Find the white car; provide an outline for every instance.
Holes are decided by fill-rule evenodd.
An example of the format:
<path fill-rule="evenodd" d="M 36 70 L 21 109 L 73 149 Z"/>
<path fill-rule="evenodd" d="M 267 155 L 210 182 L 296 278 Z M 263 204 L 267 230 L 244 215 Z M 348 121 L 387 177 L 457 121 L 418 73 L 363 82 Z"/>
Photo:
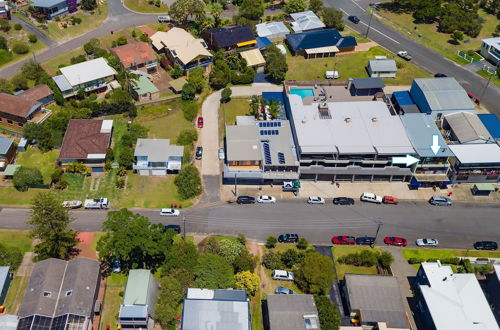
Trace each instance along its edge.
<path fill-rule="evenodd" d="M 222 147 L 220 148 L 219 148 L 218 152 L 218 156 L 219 160 L 223 160 L 225 159 L 225 155 L 224 148 Z"/>
<path fill-rule="evenodd" d="M 276 203 L 276 198 L 272 196 L 264 195 L 257 197 L 257 202 L 260 203 Z"/>
<path fill-rule="evenodd" d="M 367 192 L 365 192 L 361 195 L 360 200 L 363 201 L 380 204 L 383 202 L 383 198 L 380 196 Z"/>
<path fill-rule="evenodd" d="M 439 244 L 437 239 L 429 238 L 423 238 L 421 239 L 417 239 L 416 241 L 416 245 L 419 246 L 430 246 L 434 247 L 438 245 Z"/>
<path fill-rule="evenodd" d="M 165 208 L 160 210 L 160 216 L 178 216 L 180 215 L 180 211 L 176 209 Z"/>
<path fill-rule="evenodd" d="M 307 203 L 310 204 L 325 204 L 325 202 L 324 198 L 316 196 L 310 196 L 308 199 Z"/>

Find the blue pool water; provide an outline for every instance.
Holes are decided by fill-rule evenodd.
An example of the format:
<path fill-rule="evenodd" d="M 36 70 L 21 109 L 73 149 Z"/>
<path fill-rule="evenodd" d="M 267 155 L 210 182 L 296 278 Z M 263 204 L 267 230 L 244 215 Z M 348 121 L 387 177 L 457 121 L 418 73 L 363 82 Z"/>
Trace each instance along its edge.
<path fill-rule="evenodd" d="M 309 88 L 296 88 L 292 87 L 290 90 L 290 94 L 298 95 L 303 99 L 307 97 L 312 97 L 314 96 L 314 92 L 313 89 Z"/>

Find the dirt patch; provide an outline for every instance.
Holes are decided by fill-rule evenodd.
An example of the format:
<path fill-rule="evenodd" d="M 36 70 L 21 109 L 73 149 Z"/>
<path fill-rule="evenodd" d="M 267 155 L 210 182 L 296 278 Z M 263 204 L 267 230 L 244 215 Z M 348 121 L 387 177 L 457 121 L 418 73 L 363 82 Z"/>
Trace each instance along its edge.
<path fill-rule="evenodd" d="M 80 251 L 77 257 L 84 257 L 97 260 L 98 258 L 96 253 L 93 248 L 92 244 L 94 236 L 94 232 L 82 232 L 78 233 L 77 238 L 81 241 L 77 244 L 76 248 Z"/>
<path fill-rule="evenodd" d="M 262 292 L 272 292 L 273 288 L 272 282 L 267 275 L 263 266 L 262 265 L 263 250 L 263 246 L 258 244 L 257 242 L 248 242 L 247 247 L 250 253 L 257 257 L 257 265 L 255 269 L 255 273 L 258 274 L 261 280 L 261 288 Z"/>

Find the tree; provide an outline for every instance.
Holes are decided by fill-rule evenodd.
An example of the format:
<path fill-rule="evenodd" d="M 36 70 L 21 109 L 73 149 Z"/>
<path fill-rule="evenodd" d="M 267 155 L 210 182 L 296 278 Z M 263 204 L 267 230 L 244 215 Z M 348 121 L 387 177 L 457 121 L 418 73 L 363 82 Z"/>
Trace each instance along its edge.
<path fill-rule="evenodd" d="M 0 36 L 0 49 L 7 50 L 8 50 L 8 45 L 7 40 L 4 36 Z"/>
<path fill-rule="evenodd" d="M 22 261 L 23 257 L 23 253 L 18 248 L 14 247 L 8 247 L 0 243 L 0 264 L 3 266 L 9 266 L 12 272 L 12 270 L 16 270 L 20 265 Z"/>
<path fill-rule="evenodd" d="M 178 193 L 182 199 L 187 199 L 192 198 L 201 194 L 202 188 L 200 176 L 199 171 L 194 165 L 188 165 L 183 167 L 180 172 L 175 179 L 174 182 L 178 189 Z"/>
<path fill-rule="evenodd" d="M 229 101 L 232 94 L 232 92 L 231 88 L 227 87 L 223 89 L 221 93 L 221 102 L 223 103 L 227 103 Z"/>
<path fill-rule="evenodd" d="M 9 21 L 5 19 L 0 19 L 0 30 L 4 32 L 8 32 L 11 28 Z"/>
<path fill-rule="evenodd" d="M 454 43 L 458 45 L 463 39 L 464 37 L 463 33 L 460 31 L 454 31 L 451 35 L 452 40 L 453 38 Z"/>
<path fill-rule="evenodd" d="M 231 288 L 234 282 L 233 269 L 226 259 L 220 256 L 210 253 L 202 253 L 198 259 L 199 263 L 195 275 L 195 281 L 196 287 L 211 289 L 222 289 Z"/>
<path fill-rule="evenodd" d="M 177 63 L 175 63 L 170 71 L 170 76 L 171 74 L 172 78 L 176 79 L 182 76 L 183 76 L 184 72 L 181 66 Z"/>
<path fill-rule="evenodd" d="M 197 133 L 196 129 L 192 128 L 188 129 L 186 129 L 180 132 L 178 137 L 177 138 L 177 144 L 185 146 L 194 144 L 192 143 L 197 140 Z"/>
<path fill-rule="evenodd" d="M 223 257 L 232 265 L 233 265 L 236 258 L 236 257 L 246 248 L 237 241 L 225 238 L 219 241 L 220 245 L 219 253 L 217 254 Z"/>
<path fill-rule="evenodd" d="M 29 46 L 24 42 L 20 41 L 16 41 L 12 47 L 12 51 L 17 54 L 25 54 L 29 52 Z"/>
<path fill-rule="evenodd" d="M 28 37 L 28 41 L 31 43 L 36 43 L 38 40 L 37 36 L 34 34 L 29 34 Z"/>
<path fill-rule="evenodd" d="M 303 250 L 307 249 L 308 245 L 308 240 L 303 237 L 301 237 L 298 241 L 296 246 L 298 247 L 296 248 Z"/>
<path fill-rule="evenodd" d="M 281 52 L 274 44 L 270 46 L 266 47 L 266 56 L 265 71 L 270 79 L 277 83 L 281 83 L 285 78 L 288 70 L 288 66 L 286 62 L 286 57 Z"/>
<path fill-rule="evenodd" d="M 162 266 L 160 270 L 162 274 L 170 274 L 177 269 L 184 270 L 187 275 L 193 280 L 197 265 L 198 265 L 198 251 L 195 245 L 191 241 L 185 240 L 179 240 L 174 243 L 172 248 L 166 252 L 166 261 Z"/>
<path fill-rule="evenodd" d="M 305 11 L 306 7 L 307 8 L 305 0 L 288 0 L 285 5 L 283 9 L 285 13 L 289 14 L 294 13 Z"/>
<path fill-rule="evenodd" d="M 310 0 L 308 9 L 312 11 L 317 15 L 321 15 L 320 14 L 323 9 L 323 2 L 320 0 Z"/>
<path fill-rule="evenodd" d="M 119 165 L 124 167 L 128 169 L 132 168 L 135 159 L 134 158 L 134 150 L 130 147 L 125 147 L 127 148 L 122 148 L 122 149 L 119 155 L 119 162 L 118 160 Z"/>
<path fill-rule="evenodd" d="M 382 251 L 378 258 L 379 263 L 386 269 L 389 269 L 390 265 L 394 262 L 394 258 L 392 254 L 391 253 L 387 251 Z"/>
<path fill-rule="evenodd" d="M 155 310 L 155 317 L 160 323 L 164 329 L 167 329 L 169 325 L 175 324 L 178 313 L 178 307 L 181 302 L 183 298 L 184 294 L 181 283 L 176 279 L 169 276 L 165 276 L 160 279 L 160 291 L 159 289 Z"/>
<path fill-rule="evenodd" d="M 239 7 L 239 15 L 247 19 L 252 20 L 259 20 L 260 18 L 264 13 L 264 5 L 262 0 L 243 0 L 240 6 Z"/>
<path fill-rule="evenodd" d="M 188 82 L 192 84 L 196 91 L 196 93 L 201 93 L 203 89 L 206 85 L 206 80 L 204 76 L 204 71 L 202 67 L 197 67 L 189 72 L 189 75 Z"/>
<path fill-rule="evenodd" d="M 183 100 L 193 100 L 195 97 L 196 93 L 196 89 L 194 85 L 192 83 L 188 82 L 183 86 L 181 93 L 181 96 Z"/>
<path fill-rule="evenodd" d="M 38 141 L 38 146 L 43 152 L 50 150 L 54 147 L 54 143 L 51 131 L 50 130 L 47 125 L 34 123 L 35 122 L 29 122 L 24 125 L 23 130 L 23 136 L 30 142 L 34 141 Z"/>
<path fill-rule="evenodd" d="M 82 0 L 80 3 L 80 7 L 85 10 L 89 11 L 93 10 L 97 7 L 97 3 L 96 0 Z"/>
<path fill-rule="evenodd" d="M 78 242 L 76 231 L 69 228 L 70 223 L 75 220 L 70 216 L 68 209 L 63 207 L 61 203 L 53 193 L 39 193 L 35 198 L 31 207 L 30 218 L 26 223 L 33 228 L 29 234 L 30 237 L 40 241 L 34 248 L 38 260 L 43 260 L 49 258 L 67 259 L 76 252 L 75 247 Z"/>
<path fill-rule="evenodd" d="M 100 41 L 96 38 L 92 38 L 89 42 L 85 43 L 83 47 L 86 54 L 91 55 L 91 54 L 95 54 L 96 50 L 99 49 L 100 45 Z"/>
<path fill-rule="evenodd" d="M 245 290 L 249 295 L 254 296 L 258 290 L 260 286 L 260 278 L 258 275 L 248 271 L 238 272 L 234 277 L 235 283 L 235 287 L 236 289 Z"/>
<path fill-rule="evenodd" d="M 337 306 L 332 303 L 328 297 L 323 295 L 321 296 L 316 295 L 314 298 L 316 306 L 318 312 L 319 320 L 321 325 L 321 329 L 330 330 L 338 330 L 340 325 L 341 317 L 339 312 Z"/>
<path fill-rule="evenodd" d="M 34 168 L 22 166 L 16 170 L 13 177 L 13 184 L 17 191 L 27 191 L 30 185 L 39 184 L 43 184 L 43 178 L 41 173 L 38 168 Z"/>
<path fill-rule="evenodd" d="M 11 93 L 12 89 L 12 85 L 11 84 L 7 79 L 1 78 L 0 79 L 0 93 Z"/>
<path fill-rule="evenodd" d="M 334 280 L 333 263 L 330 257 L 312 251 L 307 253 L 303 261 L 295 273 L 295 280 L 297 284 L 302 291 L 313 294 L 326 294 L 328 291 Z"/>
<path fill-rule="evenodd" d="M 266 244 L 265 246 L 269 249 L 276 247 L 277 241 L 276 237 L 272 236 L 269 236 L 266 240 Z"/>
<path fill-rule="evenodd" d="M 213 17 L 215 22 L 215 27 L 220 27 L 221 23 L 221 19 L 220 18 L 223 12 L 224 12 L 224 8 L 222 4 L 218 2 L 214 2 L 209 5 L 208 9 L 210 13 Z"/>
<path fill-rule="evenodd" d="M 344 30 L 344 24 L 342 18 L 342 12 L 339 10 L 335 8 L 331 7 L 325 7 L 322 11 L 322 18 L 324 23 L 327 28 L 334 28 L 341 31 Z"/>
<path fill-rule="evenodd" d="M 27 79 L 24 75 L 20 74 L 16 74 L 11 80 L 11 85 L 15 91 L 24 90 L 28 89 L 28 83 Z"/>
<path fill-rule="evenodd" d="M 193 15 L 199 17 L 201 17 L 204 13 L 204 3 L 199 0 L 177 0 L 169 7 L 169 14 L 175 22 L 179 24 L 184 27 L 187 26 L 188 20 L 189 15 Z"/>
<path fill-rule="evenodd" d="M 181 105 L 184 116 L 184 118 L 190 122 L 192 122 L 196 116 L 198 112 L 198 106 L 196 102 L 192 102 L 191 101 L 187 102 L 183 102 Z"/>
<path fill-rule="evenodd" d="M 235 273 L 238 273 L 244 271 L 248 271 L 253 272 L 256 266 L 256 258 L 246 249 L 244 249 L 235 259 L 233 263 L 233 268 Z"/>
<path fill-rule="evenodd" d="M 286 267 L 291 269 L 294 265 L 302 263 L 305 257 L 305 254 L 294 249 L 289 249 L 287 250 L 281 254 L 281 260 Z"/>
<path fill-rule="evenodd" d="M 122 35 L 117 38 L 116 43 L 119 46 L 126 45 L 128 42 L 127 38 L 124 36 Z"/>
<path fill-rule="evenodd" d="M 262 265 L 263 264 L 267 269 L 280 269 L 284 268 L 284 265 L 281 258 L 281 253 L 277 252 L 270 251 L 264 254 Z"/>

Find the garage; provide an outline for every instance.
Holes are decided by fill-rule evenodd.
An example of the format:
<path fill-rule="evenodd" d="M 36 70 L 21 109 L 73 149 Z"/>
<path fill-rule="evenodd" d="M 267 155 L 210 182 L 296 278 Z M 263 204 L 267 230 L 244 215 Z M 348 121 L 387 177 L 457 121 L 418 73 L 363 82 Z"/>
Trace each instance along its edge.
<path fill-rule="evenodd" d="M 144 176 L 149 176 L 149 170 L 139 170 L 139 175 Z"/>
<path fill-rule="evenodd" d="M 165 170 L 151 170 L 151 175 L 156 176 L 165 176 L 167 173 L 167 171 Z"/>

